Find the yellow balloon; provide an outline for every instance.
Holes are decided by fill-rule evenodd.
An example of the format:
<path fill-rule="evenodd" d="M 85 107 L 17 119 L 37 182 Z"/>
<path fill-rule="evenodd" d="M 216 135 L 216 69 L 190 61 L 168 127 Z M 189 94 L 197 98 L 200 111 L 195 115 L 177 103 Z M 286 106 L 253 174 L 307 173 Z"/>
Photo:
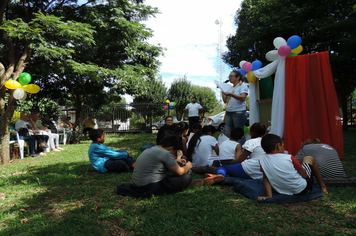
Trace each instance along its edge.
<path fill-rule="evenodd" d="M 255 82 L 257 78 L 256 77 L 253 73 L 254 72 L 251 71 L 247 72 L 247 78 L 248 82 L 253 83 Z"/>
<path fill-rule="evenodd" d="M 34 84 L 29 84 L 22 86 L 23 90 L 27 91 L 26 92 L 34 94 L 34 93 L 38 93 L 40 91 L 40 87 L 38 85 Z"/>
<path fill-rule="evenodd" d="M 298 47 L 290 51 L 296 54 L 300 54 L 303 50 L 303 49 L 302 45 L 299 45 Z"/>
<path fill-rule="evenodd" d="M 166 100 L 166 103 L 170 103 L 170 101 L 168 100 Z"/>
<path fill-rule="evenodd" d="M 21 84 L 17 81 L 13 80 L 7 80 L 5 83 L 5 87 L 9 89 L 14 89 L 21 88 Z"/>

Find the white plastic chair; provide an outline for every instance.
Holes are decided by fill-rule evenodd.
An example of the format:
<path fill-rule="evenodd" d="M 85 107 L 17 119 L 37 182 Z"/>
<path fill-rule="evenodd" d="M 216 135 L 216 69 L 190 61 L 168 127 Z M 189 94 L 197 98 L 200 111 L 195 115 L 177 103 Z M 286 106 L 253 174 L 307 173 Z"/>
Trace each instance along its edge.
<path fill-rule="evenodd" d="M 59 142 L 62 143 L 64 144 L 62 145 L 66 145 L 67 135 L 65 132 L 65 129 L 64 129 L 60 131 L 57 130 L 57 134 L 59 135 Z"/>
<path fill-rule="evenodd" d="M 64 129 L 60 131 L 58 131 L 58 129 L 56 125 L 55 124 L 52 128 L 51 126 L 51 132 L 54 133 L 58 134 L 59 136 L 59 143 L 63 143 L 63 145 L 66 145 L 67 136 Z"/>
<path fill-rule="evenodd" d="M 19 146 L 20 158 L 23 159 L 24 157 L 24 152 L 25 140 L 21 140 L 17 131 L 15 130 L 14 130 L 10 132 L 15 133 L 16 133 L 16 142 L 17 142 Z M 27 144 L 27 151 L 29 154 L 29 147 Z"/>

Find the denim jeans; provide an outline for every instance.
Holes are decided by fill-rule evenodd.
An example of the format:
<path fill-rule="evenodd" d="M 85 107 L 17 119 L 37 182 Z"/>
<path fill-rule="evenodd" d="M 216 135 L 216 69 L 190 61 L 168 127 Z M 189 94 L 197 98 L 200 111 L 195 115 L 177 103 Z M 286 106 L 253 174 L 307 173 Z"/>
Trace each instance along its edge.
<path fill-rule="evenodd" d="M 230 112 L 226 112 L 225 127 L 225 135 L 229 137 L 230 137 L 229 134 L 234 127 L 239 127 L 243 129 L 247 119 L 247 114 L 245 110 L 244 111 Z M 242 145 L 246 142 L 245 136 L 240 142 L 241 146 Z"/>
<path fill-rule="evenodd" d="M 35 153 L 35 149 L 36 137 L 34 136 L 20 136 L 22 135 L 19 136 L 20 140 L 23 140 L 28 144 L 29 148 L 30 155 Z"/>

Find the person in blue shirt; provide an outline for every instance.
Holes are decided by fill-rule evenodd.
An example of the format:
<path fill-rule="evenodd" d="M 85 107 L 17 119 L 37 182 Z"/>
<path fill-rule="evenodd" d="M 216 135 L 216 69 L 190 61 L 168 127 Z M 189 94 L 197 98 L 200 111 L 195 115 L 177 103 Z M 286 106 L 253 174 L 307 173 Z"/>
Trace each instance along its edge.
<path fill-rule="evenodd" d="M 117 173 L 126 172 L 132 172 L 136 161 L 133 157 L 131 153 L 126 152 L 128 151 L 122 150 L 116 151 L 116 150 L 109 148 L 103 144 L 105 141 L 105 134 L 103 130 L 99 129 L 94 129 L 89 132 L 89 138 L 93 141 L 88 150 L 89 159 L 93 167 L 98 171 L 103 173 L 110 172 L 119 172 Z"/>

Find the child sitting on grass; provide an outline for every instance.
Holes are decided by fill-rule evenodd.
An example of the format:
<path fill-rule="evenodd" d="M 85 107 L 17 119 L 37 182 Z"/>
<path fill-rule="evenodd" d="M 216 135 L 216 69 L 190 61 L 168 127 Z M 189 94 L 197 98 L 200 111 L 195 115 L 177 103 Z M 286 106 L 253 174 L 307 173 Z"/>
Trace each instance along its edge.
<path fill-rule="evenodd" d="M 259 196 L 257 200 L 260 201 L 272 197 L 272 187 L 281 194 L 292 195 L 304 195 L 312 191 L 313 181 L 313 175 L 315 177 L 324 194 L 327 194 L 327 190 L 322 178 L 319 168 L 315 160 L 312 156 L 306 156 L 303 160 L 302 166 L 292 155 L 284 153 L 284 144 L 282 140 L 279 136 L 272 134 L 267 134 L 262 138 L 261 145 L 266 154 L 260 157 L 261 172 L 263 172 L 263 180 L 267 196 Z"/>
<path fill-rule="evenodd" d="M 265 154 L 261 146 L 261 140 L 262 136 L 266 133 L 266 129 L 263 123 L 254 123 L 250 128 L 251 139 L 245 142 L 242 147 L 244 150 L 240 155 L 236 156 L 234 160 L 225 160 L 219 162 L 224 166 L 220 166 L 217 170 L 216 175 L 212 174 L 206 174 L 204 181 L 206 185 L 212 185 L 224 181 L 225 176 L 236 177 L 246 179 L 261 179 L 263 176 L 260 170 L 259 158 Z"/>
<path fill-rule="evenodd" d="M 216 130 L 213 126 L 209 125 L 208 126 L 204 126 L 201 130 L 194 134 L 189 143 L 187 160 L 192 161 L 193 167 L 197 167 L 209 165 L 210 167 L 213 163 L 213 160 L 210 160 L 210 156 L 212 156 L 214 150 L 217 155 L 219 155 L 219 147 L 218 147 L 216 138 L 214 136 Z"/>
<path fill-rule="evenodd" d="M 244 131 L 243 129 L 239 127 L 234 127 L 229 134 L 230 138 L 230 139 L 227 140 L 221 143 L 221 144 L 219 147 L 219 155 L 223 157 L 230 157 L 234 159 L 237 159 L 241 153 L 242 149 L 241 145 L 239 142 L 244 136 Z"/>
<path fill-rule="evenodd" d="M 93 167 L 98 171 L 103 173 L 110 172 L 119 172 L 117 173 L 126 172 L 130 172 L 133 170 L 136 160 L 132 158 L 132 153 L 128 153 L 128 152 L 124 150 L 117 151 L 113 149 L 109 148 L 103 144 L 105 141 L 105 134 L 103 130 L 99 129 L 94 129 L 89 132 L 89 138 L 93 141 L 88 150 L 89 159 Z"/>

